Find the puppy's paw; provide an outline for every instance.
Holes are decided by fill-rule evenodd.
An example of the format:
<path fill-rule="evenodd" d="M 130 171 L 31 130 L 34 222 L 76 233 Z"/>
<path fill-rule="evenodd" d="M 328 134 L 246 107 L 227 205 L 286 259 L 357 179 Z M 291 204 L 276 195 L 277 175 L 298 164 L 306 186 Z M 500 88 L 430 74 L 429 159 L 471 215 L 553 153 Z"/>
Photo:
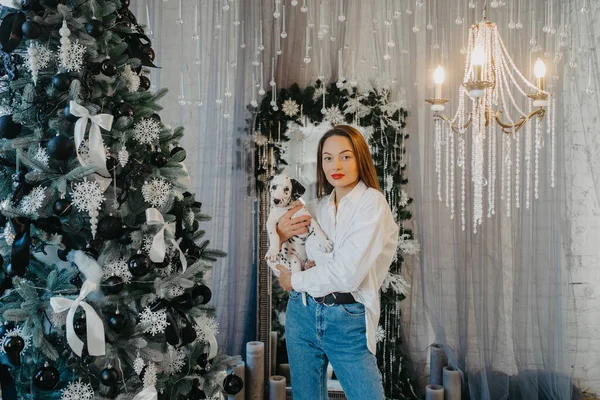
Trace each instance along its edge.
<path fill-rule="evenodd" d="M 327 253 L 332 252 L 334 247 L 334 245 L 332 241 L 328 239 L 323 239 L 319 244 L 320 247 Z"/>
<path fill-rule="evenodd" d="M 270 247 L 265 257 L 266 260 L 271 262 L 275 262 L 277 261 L 279 256 L 279 252 L 276 248 L 272 248 Z"/>

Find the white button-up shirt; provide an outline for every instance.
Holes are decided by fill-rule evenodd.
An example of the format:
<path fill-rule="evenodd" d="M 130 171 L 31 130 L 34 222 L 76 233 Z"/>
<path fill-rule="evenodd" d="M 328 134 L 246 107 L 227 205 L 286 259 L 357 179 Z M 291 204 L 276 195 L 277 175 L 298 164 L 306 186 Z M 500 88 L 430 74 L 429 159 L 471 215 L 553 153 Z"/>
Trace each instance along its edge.
<path fill-rule="evenodd" d="M 376 332 L 380 316 L 380 305 L 379 290 L 386 276 L 397 249 L 399 229 L 393 217 L 389 206 L 383 194 L 360 181 L 352 190 L 340 200 L 336 214 L 334 193 L 306 205 L 312 217 L 316 219 L 325 233 L 334 243 L 334 251 L 326 254 L 317 244 L 313 234 L 306 242 L 308 259 L 315 260 L 316 266 L 308 270 L 292 274 L 292 286 L 297 291 L 306 292 L 314 297 L 321 297 L 333 292 L 351 292 L 355 299 L 365 306 L 366 330 L 367 346 L 372 353 L 376 354 Z"/>

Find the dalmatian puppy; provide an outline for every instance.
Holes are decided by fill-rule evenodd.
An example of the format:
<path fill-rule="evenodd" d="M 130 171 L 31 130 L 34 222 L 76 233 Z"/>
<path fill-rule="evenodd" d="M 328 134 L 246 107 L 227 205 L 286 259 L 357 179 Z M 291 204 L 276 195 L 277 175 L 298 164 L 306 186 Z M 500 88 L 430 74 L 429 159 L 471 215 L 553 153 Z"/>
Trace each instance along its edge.
<path fill-rule="evenodd" d="M 310 235 L 315 235 L 320 246 L 327 252 L 332 252 L 333 244 L 326 236 L 319 224 L 313 218 L 308 228 L 308 232 L 302 235 L 295 235 L 280 246 L 280 240 L 277 231 L 277 224 L 280 218 L 290 209 L 301 203 L 300 196 L 305 193 L 305 188 L 296 180 L 284 174 L 279 174 L 268 179 L 271 202 L 271 207 L 267 222 L 267 230 L 270 244 L 266 257 L 268 264 L 278 277 L 280 272 L 276 269 L 276 264 L 281 264 L 293 272 L 301 271 L 307 259 L 305 244 L 307 239 Z M 293 215 L 294 218 L 310 214 L 304 206 Z"/>

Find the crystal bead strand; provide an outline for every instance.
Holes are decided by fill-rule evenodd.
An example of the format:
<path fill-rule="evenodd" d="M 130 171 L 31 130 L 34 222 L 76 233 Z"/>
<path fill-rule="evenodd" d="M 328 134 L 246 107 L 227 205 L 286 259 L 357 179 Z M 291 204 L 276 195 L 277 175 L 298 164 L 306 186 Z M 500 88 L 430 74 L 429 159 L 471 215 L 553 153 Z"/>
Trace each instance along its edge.
<path fill-rule="evenodd" d="M 441 121 L 438 117 L 435 122 L 435 141 L 434 145 L 435 151 L 435 171 L 437 175 L 437 192 L 439 201 L 442 201 L 441 186 L 441 129 L 442 131 L 441 125 Z"/>
<path fill-rule="evenodd" d="M 525 149 L 526 174 L 526 190 L 525 197 L 526 209 L 529 209 L 530 200 L 531 178 L 531 144 L 532 140 L 531 135 L 531 124 L 527 124 L 526 128 Z M 531 101 L 530 100 L 528 108 L 530 112 L 532 108 Z"/>
<path fill-rule="evenodd" d="M 551 187 L 554 188 L 555 186 L 555 172 L 556 150 L 556 99 L 551 97 Z"/>
<path fill-rule="evenodd" d="M 454 135 L 455 134 L 451 133 L 449 138 L 450 142 L 449 146 L 450 148 L 450 204 L 451 213 L 450 217 L 452 221 L 454 219 L 455 205 L 455 165 L 454 154 L 455 150 L 454 139 Z"/>
<path fill-rule="evenodd" d="M 465 182 L 466 184 L 465 173 L 466 169 L 465 162 L 465 140 L 461 135 L 459 142 L 459 162 L 461 169 L 461 223 L 462 231 L 465 231 L 466 224 L 465 223 Z"/>
<path fill-rule="evenodd" d="M 447 128 L 444 123 L 443 132 L 445 148 L 445 199 L 446 207 L 449 207 L 449 171 L 450 167 L 449 162 L 449 151 L 450 153 L 449 137 L 447 136 L 452 136 L 453 134 L 452 130 Z"/>
<path fill-rule="evenodd" d="M 516 152 L 515 159 L 515 204 L 516 208 L 520 208 L 520 181 L 521 147 L 521 140 L 522 134 L 516 133 L 518 132 L 513 132 L 513 135 L 515 135 L 515 154 Z"/>
<path fill-rule="evenodd" d="M 539 197 L 539 150 L 542 145 L 542 124 L 541 119 L 537 116 L 535 123 L 536 127 L 535 140 L 535 148 L 534 152 L 535 156 L 534 161 L 534 198 L 537 200 Z"/>
<path fill-rule="evenodd" d="M 511 217 L 511 200 L 512 178 L 511 172 L 512 160 L 512 149 L 511 140 L 509 136 L 505 135 L 506 151 L 506 162 L 507 166 L 506 179 L 506 197 L 507 217 Z"/>
<path fill-rule="evenodd" d="M 487 127 L 488 151 L 488 188 L 487 192 L 488 196 L 488 204 L 487 217 L 490 218 L 493 213 L 493 209 L 494 205 L 493 200 L 493 178 L 492 171 L 493 163 L 492 159 L 493 151 L 493 140 L 495 136 L 492 130 L 493 123 L 489 123 Z"/>

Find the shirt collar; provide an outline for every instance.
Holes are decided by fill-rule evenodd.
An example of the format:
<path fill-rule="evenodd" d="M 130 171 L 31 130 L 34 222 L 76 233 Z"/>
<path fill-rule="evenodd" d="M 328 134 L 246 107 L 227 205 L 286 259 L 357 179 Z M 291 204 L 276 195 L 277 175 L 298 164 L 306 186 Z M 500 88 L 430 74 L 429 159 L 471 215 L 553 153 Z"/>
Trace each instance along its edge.
<path fill-rule="evenodd" d="M 342 200 L 347 198 L 350 201 L 355 205 L 363 194 L 365 193 L 368 188 L 365 183 L 360 179 L 358 183 L 351 191 L 351 192 L 346 195 Z M 335 206 L 334 197 L 335 188 L 330 194 L 328 200 L 328 206 L 330 207 Z"/>

